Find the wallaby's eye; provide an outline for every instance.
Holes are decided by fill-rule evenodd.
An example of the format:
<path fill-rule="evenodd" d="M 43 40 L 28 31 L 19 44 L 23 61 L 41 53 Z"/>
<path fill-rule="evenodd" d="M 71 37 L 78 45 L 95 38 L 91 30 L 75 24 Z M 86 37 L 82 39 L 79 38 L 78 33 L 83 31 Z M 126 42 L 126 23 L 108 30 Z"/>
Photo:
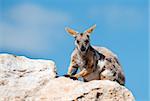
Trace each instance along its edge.
<path fill-rule="evenodd" d="M 79 40 L 77 40 L 78 45 L 79 44 Z"/>
<path fill-rule="evenodd" d="M 85 40 L 85 43 L 88 44 L 89 42 L 89 40 Z"/>

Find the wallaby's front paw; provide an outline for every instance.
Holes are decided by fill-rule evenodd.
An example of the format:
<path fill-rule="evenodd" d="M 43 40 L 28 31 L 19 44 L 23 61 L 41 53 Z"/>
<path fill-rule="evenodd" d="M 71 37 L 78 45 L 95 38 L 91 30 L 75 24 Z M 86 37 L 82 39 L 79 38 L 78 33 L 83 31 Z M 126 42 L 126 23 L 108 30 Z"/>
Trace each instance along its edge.
<path fill-rule="evenodd" d="M 63 76 L 74 80 L 78 80 L 79 79 L 75 77 L 67 74 L 63 75 Z"/>
<path fill-rule="evenodd" d="M 66 77 L 72 77 L 70 75 L 66 74 L 62 76 Z"/>
<path fill-rule="evenodd" d="M 76 75 L 72 76 L 78 79 L 80 76 L 78 74 L 74 74 Z"/>
<path fill-rule="evenodd" d="M 77 78 L 73 76 L 74 77 L 70 77 L 70 79 L 77 80 L 79 79 Z"/>

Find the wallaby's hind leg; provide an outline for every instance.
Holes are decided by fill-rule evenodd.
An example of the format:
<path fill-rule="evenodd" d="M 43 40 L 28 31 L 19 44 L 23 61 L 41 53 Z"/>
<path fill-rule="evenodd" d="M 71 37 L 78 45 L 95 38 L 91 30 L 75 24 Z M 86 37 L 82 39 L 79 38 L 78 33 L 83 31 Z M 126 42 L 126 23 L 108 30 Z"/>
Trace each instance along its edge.
<path fill-rule="evenodd" d="M 115 75 L 113 74 L 116 74 L 111 71 L 112 70 L 107 69 L 103 71 L 102 71 L 100 75 L 100 79 L 103 80 L 109 80 L 114 81 L 115 77 Z"/>
<path fill-rule="evenodd" d="M 118 82 L 119 84 L 124 85 L 125 83 L 125 79 L 124 75 L 121 75 L 123 74 L 116 72 L 118 71 L 112 71 L 108 69 L 107 69 L 103 71 L 102 71 L 100 75 L 100 79 L 103 80 L 109 80 Z"/>

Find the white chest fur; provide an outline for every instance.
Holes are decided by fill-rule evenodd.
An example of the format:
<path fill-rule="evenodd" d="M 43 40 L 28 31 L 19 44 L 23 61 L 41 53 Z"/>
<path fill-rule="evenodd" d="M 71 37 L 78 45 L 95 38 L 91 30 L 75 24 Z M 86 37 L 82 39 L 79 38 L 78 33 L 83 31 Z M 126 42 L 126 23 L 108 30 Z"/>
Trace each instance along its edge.
<path fill-rule="evenodd" d="M 101 71 L 104 66 L 105 66 L 106 62 L 106 60 L 99 60 L 97 65 L 98 65 L 99 68 L 97 68 Z"/>

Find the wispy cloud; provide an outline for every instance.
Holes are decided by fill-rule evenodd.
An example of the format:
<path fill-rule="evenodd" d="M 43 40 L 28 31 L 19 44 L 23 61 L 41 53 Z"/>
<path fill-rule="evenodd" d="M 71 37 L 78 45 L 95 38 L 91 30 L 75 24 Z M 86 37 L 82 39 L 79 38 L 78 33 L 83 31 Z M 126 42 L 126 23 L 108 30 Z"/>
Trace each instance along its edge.
<path fill-rule="evenodd" d="M 17 5 L 7 11 L 3 12 L 4 19 L 3 17 L 2 22 L 0 25 L 2 29 L 1 28 L 0 36 L 2 37 L 2 41 L 0 45 L 0 48 L 5 48 L 18 51 L 24 51 L 35 54 L 48 49 L 49 51 L 53 48 L 54 43 L 57 39 L 56 38 L 58 35 L 59 33 L 59 37 L 63 37 L 63 35 L 61 35 L 63 26 L 69 21 L 70 17 L 67 13 L 60 11 L 54 10 L 50 10 L 42 8 L 41 6 L 29 4 L 20 4 L 22 5 Z"/>
<path fill-rule="evenodd" d="M 123 29 L 132 30 L 137 30 L 137 29 L 142 27 L 140 26 L 147 23 L 146 13 L 147 15 L 146 6 L 145 8 L 141 8 L 134 6 L 117 5 L 103 5 L 99 6 L 91 7 L 89 11 L 89 16 L 91 16 L 93 18 L 99 20 L 97 21 L 102 21 L 100 22 L 106 25 L 102 25 L 108 28 L 109 29 L 116 29 L 125 30 Z"/>

